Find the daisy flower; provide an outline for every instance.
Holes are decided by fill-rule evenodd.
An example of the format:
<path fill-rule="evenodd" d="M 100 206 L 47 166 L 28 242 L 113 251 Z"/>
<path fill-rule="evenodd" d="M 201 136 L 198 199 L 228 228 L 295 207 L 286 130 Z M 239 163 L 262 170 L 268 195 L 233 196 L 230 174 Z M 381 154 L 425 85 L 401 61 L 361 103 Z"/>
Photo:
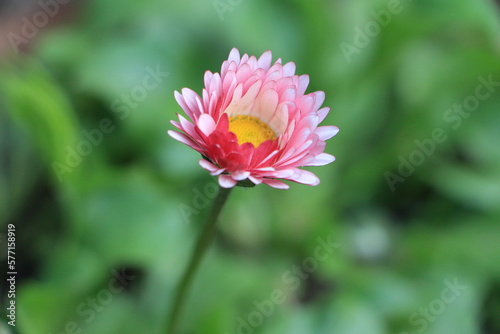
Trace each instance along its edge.
<path fill-rule="evenodd" d="M 235 47 L 231 51 L 227 60 L 223 62 L 220 74 L 207 71 L 204 77 L 204 88 L 201 97 L 190 88 L 183 88 L 181 93 L 175 91 L 175 98 L 188 117 L 178 115 L 179 121 L 172 121 L 173 125 L 181 131 L 168 131 L 170 136 L 197 151 L 204 157 L 198 163 L 218 179 L 221 187 L 230 188 L 244 181 L 253 185 L 264 183 L 274 188 L 288 189 L 289 185 L 281 180 L 287 180 L 312 186 L 320 184 L 319 178 L 311 172 L 300 168 L 306 166 L 322 166 L 334 161 L 335 157 L 324 152 L 326 140 L 338 133 L 339 129 L 335 126 L 318 126 L 329 113 L 330 107 L 321 107 L 325 98 L 325 93 L 321 91 L 305 94 L 309 81 L 309 75 L 295 75 L 296 66 L 292 61 L 283 65 L 280 58 L 272 65 L 272 53 L 268 50 L 258 58 L 244 54 L 242 57 Z"/>

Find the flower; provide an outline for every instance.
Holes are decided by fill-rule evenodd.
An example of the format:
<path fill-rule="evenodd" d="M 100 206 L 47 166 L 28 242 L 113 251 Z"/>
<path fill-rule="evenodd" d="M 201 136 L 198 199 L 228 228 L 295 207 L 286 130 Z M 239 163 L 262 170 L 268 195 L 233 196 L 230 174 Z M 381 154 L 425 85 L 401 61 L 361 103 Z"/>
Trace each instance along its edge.
<path fill-rule="evenodd" d="M 334 161 L 335 157 L 324 152 L 326 140 L 338 133 L 339 129 L 335 126 L 318 126 L 328 114 L 330 107 L 320 108 L 326 96 L 322 91 L 304 94 L 309 82 L 309 75 L 295 75 L 295 65 L 292 61 L 282 66 L 280 58 L 272 65 L 272 51 L 267 51 L 259 58 L 245 54 L 241 58 L 238 49 L 232 48 L 228 60 L 223 62 L 220 74 L 207 71 L 204 77 L 205 86 L 201 97 L 189 88 L 183 88 L 181 93 L 175 91 L 175 98 L 190 120 L 178 114 L 179 122 L 174 121 L 170 122 L 182 132 L 168 131 L 170 136 L 199 152 L 203 157 L 198 163 L 214 176 L 218 175 L 220 187 L 231 188 L 240 181 L 249 180 L 255 185 L 263 183 L 275 188 L 288 189 L 288 185 L 278 178 L 313 186 L 319 184 L 319 179 L 315 174 L 297 167 L 326 165 Z"/>

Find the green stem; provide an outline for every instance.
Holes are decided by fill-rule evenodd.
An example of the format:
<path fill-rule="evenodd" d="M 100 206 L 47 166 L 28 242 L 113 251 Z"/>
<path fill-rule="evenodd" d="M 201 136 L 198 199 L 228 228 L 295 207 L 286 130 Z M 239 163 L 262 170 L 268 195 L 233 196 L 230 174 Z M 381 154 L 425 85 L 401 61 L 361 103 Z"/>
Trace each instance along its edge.
<path fill-rule="evenodd" d="M 175 334 L 177 330 L 177 326 L 181 315 L 184 304 L 186 300 L 186 295 L 199 265 L 205 253 L 213 238 L 218 217 L 228 197 L 231 192 L 232 188 L 225 188 L 219 187 L 219 191 L 211 209 L 190 260 L 189 264 L 184 273 L 178 287 L 170 317 L 167 334 Z"/>

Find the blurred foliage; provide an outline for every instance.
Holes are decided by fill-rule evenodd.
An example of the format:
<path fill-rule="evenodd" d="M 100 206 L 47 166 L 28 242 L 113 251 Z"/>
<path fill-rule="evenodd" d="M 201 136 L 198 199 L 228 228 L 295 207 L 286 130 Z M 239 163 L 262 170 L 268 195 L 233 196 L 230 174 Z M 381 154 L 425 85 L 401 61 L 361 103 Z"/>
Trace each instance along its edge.
<path fill-rule="evenodd" d="M 168 121 L 181 111 L 172 94 L 185 86 L 201 92 L 204 70 L 217 71 L 232 47 L 256 56 L 271 48 L 275 58 L 297 62 L 297 73 L 311 76 L 310 91 L 324 90 L 332 111 L 323 123 L 338 125 L 342 132 L 327 143 L 327 151 L 338 157 L 334 164 L 314 170 L 323 182 L 317 187 L 294 185 L 286 192 L 260 186 L 250 190 L 236 188 L 222 217 L 217 238 L 196 279 L 182 323 L 183 333 L 335 333 L 339 334 L 428 333 L 500 333 L 500 143 L 499 86 L 484 87 L 481 80 L 500 81 L 500 37 L 499 6 L 489 0 L 439 1 L 248 1 L 87 1 L 79 3 L 74 19 L 47 30 L 29 42 L 30 51 L 1 61 L 0 92 L 0 221 L 4 243 L 7 223 L 17 225 L 17 326 L 0 328 L 1 333 L 43 334 L 48 333 L 161 333 L 177 281 L 187 261 L 213 192 L 215 180 L 197 165 L 198 154 L 167 136 Z M 333 240 L 341 246 L 301 280 L 296 290 L 284 276 L 314 255 L 320 238 Z M 283 303 L 275 304 L 260 326 L 243 329 L 241 323 L 249 320 L 275 289 L 284 292 Z M 452 302 L 443 304 L 443 291 L 454 281 L 467 287 Z M 468 112 L 451 111 L 455 105 L 473 102 L 478 89 L 490 93 Z M 144 79 L 157 70 L 169 73 L 157 78 L 157 88 L 144 91 Z M 439 128 L 446 140 L 431 139 Z M 2 305 L 9 301 L 2 283 Z M 78 160 L 71 151 L 88 152 Z M 403 178 L 404 168 L 414 169 Z M 431 310 L 427 317 L 421 309 Z"/>

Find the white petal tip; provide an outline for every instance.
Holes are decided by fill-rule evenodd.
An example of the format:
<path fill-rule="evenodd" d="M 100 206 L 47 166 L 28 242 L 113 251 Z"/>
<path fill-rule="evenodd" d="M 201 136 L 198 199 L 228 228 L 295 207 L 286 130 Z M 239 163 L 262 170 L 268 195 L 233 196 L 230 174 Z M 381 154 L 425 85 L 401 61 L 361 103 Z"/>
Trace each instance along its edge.
<path fill-rule="evenodd" d="M 231 188 L 235 186 L 237 182 L 237 181 L 232 178 L 231 176 L 227 175 L 220 175 L 219 178 L 219 185 L 224 188 Z"/>

